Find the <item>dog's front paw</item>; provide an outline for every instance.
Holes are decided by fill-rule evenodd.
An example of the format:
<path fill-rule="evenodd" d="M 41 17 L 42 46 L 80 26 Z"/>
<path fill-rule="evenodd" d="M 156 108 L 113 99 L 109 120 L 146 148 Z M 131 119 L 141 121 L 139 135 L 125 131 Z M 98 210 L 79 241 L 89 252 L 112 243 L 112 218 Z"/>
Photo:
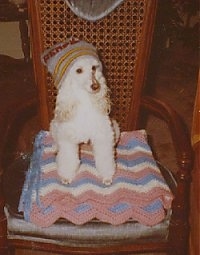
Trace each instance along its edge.
<path fill-rule="evenodd" d="M 107 186 L 110 186 L 112 183 L 112 179 L 105 179 L 107 178 L 103 179 L 103 184 Z"/>
<path fill-rule="evenodd" d="M 59 170 L 58 172 L 60 179 L 60 180 L 62 184 L 67 184 L 65 185 L 71 184 L 75 176 L 75 172 L 74 174 L 65 174 L 67 173 L 63 174 L 59 173 Z"/>
<path fill-rule="evenodd" d="M 75 161 L 73 165 L 72 162 L 67 164 L 67 163 L 63 166 L 61 167 L 58 163 L 58 170 L 57 168 L 58 174 L 62 183 L 65 184 L 70 184 L 73 180 L 74 179 L 77 172 L 79 168 L 80 164 L 80 163 L 78 160 L 76 163 Z"/>
<path fill-rule="evenodd" d="M 78 167 L 80 166 L 78 166 L 73 169 L 66 169 L 66 171 L 60 171 L 62 170 L 58 169 L 58 174 L 62 183 L 65 184 L 70 184 L 73 180 L 74 179 L 76 174 L 78 170 Z"/>
<path fill-rule="evenodd" d="M 72 182 L 72 179 L 68 178 L 62 178 L 61 176 L 61 180 L 62 184 L 68 185 L 69 184 Z"/>

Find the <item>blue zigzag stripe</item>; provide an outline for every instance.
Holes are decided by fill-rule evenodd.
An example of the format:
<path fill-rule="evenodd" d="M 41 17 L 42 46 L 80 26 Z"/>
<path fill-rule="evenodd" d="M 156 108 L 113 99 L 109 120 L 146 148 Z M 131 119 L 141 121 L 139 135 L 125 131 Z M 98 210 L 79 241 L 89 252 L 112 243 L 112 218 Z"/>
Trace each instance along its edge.
<path fill-rule="evenodd" d="M 154 159 L 153 158 L 145 157 L 140 157 L 135 159 L 129 160 L 121 158 L 118 158 L 116 161 L 116 162 L 121 164 L 125 166 L 126 167 L 134 167 L 143 163 L 148 164 L 155 166 L 157 166 L 157 165 Z M 95 167 L 95 162 L 92 158 L 92 160 L 87 158 L 82 158 L 81 160 L 81 164 L 85 164 L 91 166 L 91 167 Z"/>
<path fill-rule="evenodd" d="M 139 185 L 143 186 L 148 185 L 151 181 L 155 181 L 165 184 L 165 182 L 162 178 L 157 176 L 153 174 L 149 174 L 145 176 L 137 179 L 133 179 L 126 177 L 118 177 L 113 180 L 113 185 L 120 183 L 135 185 Z M 90 184 L 100 188 L 105 188 L 105 185 L 101 182 L 99 182 L 92 178 L 87 178 L 89 177 L 85 178 L 81 178 L 80 180 L 72 182 L 72 183 L 67 185 L 67 188 L 77 188 L 81 186 Z M 41 179 L 40 182 L 40 188 L 47 186 L 51 184 L 56 184 L 63 185 L 61 183 L 58 179 L 54 178 L 49 178 L 47 179 Z M 64 184 L 63 184 L 64 187 L 66 185 Z"/>
<path fill-rule="evenodd" d="M 118 144 L 117 148 L 120 150 L 128 150 L 126 149 L 130 150 L 135 148 L 136 147 L 141 147 L 146 150 L 148 151 L 152 151 L 151 150 L 150 146 L 146 143 L 143 142 L 136 139 L 130 139 L 126 144 L 122 145 Z"/>

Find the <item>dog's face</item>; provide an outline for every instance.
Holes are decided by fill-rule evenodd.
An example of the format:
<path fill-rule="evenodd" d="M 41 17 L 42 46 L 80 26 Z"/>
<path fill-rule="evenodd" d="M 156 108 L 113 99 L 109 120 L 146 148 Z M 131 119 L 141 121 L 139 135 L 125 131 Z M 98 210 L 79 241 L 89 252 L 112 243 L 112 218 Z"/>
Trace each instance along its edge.
<path fill-rule="evenodd" d="M 92 100 L 96 108 L 104 114 L 108 114 L 110 111 L 110 107 L 109 90 L 102 72 L 102 66 L 100 62 L 94 57 L 88 56 L 84 56 L 84 57 L 77 59 L 70 68 L 66 75 L 63 79 L 60 85 L 56 101 L 55 116 L 56 121 L 65 121 L 71 119 L 74 115 L 77 109 L 77 105 L 80 105 L 80 102 L 87 102 L 86 98 L 89 96 L 90 100 Z"/>
<path fill-rule="evenodd" d="M 79 58 L 71 67 L 68 75 L 70 75 L 71 82 L 72 86 L 76 87 L 76 89 L 81 90 L 85 90 L 90 93 L 98 93 L 102 88 L 103 84 L 105 84 L 105 79 L 102 73 L 102 66 L 101 64 L 96 58 L 84 56 L 83 58 Z"/>

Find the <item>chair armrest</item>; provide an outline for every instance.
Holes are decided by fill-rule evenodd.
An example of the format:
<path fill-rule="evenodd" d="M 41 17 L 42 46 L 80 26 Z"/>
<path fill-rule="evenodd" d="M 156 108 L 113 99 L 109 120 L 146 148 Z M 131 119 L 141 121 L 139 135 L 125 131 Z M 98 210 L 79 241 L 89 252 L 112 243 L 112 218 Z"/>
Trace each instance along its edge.
<path fill-rule="evenodd" d="M 18 139 L 20 135 L 20 133 L 22 129 L 27 122 L 29 120 L 34 116 L 36 116 L 37 112 L 37 104 L 38 106 L 37 100 L 35 97 L 31 98 L 30 98 L 25 101 L 19 103 L 17 100 L 11 104 L 5 109 L 1 109 L 0 114 L 0 133 L 2 137 L 1 139 L 0 148 L 0 170 L 2 174 L 2 169 L 4 169 L 13 158 L 12 157 L 17 145 Z"/>
<path fill-rule="evenodd" d="M 142 99 L 141 105 L 144 110 L 165 121 L 169 128 L 176 153 L 177 162 L 179 167 L 178 171 L 175 176 L 176 176 L 177 185 L 175 193 L 175 197 L 172 204 L 172 212 L 169 229 L 169 239 L 172 244 L 180 240 L 183 242 L 183 240 L 188 240 L 189 226 L 189 217 L 190 195 L 190 191 L 191 173 L 193 162 L 193 153 L 191 145 L 190 137 L 187 130 L 186 126 L 182 119 L 179 115 L 172 107 L 165 103 L 157 99 L 148 96 Z M 187 248 L 187 242 L 186 244 L 186 250 Z"/>
<path fill-rule="evenodd" d="M 162 101 L 155 98 L 148 96 L 146 96 L 142 98 L 142 100 L 141 105 L 143 109 L 166 122 L 169 128 L 173 143 L 176 153 L 177 162 L 179 166 L 182 169 L 187 171 L 188 170 L 192 168 L 193 156 L 191 144 L 190 139 L 190 137 L 186 126 L 179 114 L 168 104 Z M 187 174 L 190 175 L 190 173 Z"/>

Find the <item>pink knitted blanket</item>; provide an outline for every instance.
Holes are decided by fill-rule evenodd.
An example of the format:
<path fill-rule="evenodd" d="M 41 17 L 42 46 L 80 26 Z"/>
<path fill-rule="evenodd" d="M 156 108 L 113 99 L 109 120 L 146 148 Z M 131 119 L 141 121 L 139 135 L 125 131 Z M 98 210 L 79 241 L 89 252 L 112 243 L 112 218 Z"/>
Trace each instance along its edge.
<path fill-rule="evenodd" d="M 30 165 L 27 174 L 20 200 L 19 211 L 23 211 L 25 220 L 36 224 L 42 227 L 48 227 L 60 218 L 63 218 L 75 224 L 79 225 L 95 219 L 115 225 L 121 224 L 130 220 L 134 220 L 146 225 L 151 226 L 160 222 L 165 218 L 167 209 L 170 209 L 173 196 L 153 158 L 151 150 L 146 140 L 146 134 L 144 130 L 128 132 L 122 133 L 117 149 L 117 169 L 113 179 L 112 185 L 108 186 L 103 185 L 95 168 L 95 164 L 90 146 L 85 144 L 81 150 L 81 164 L 80 169 L 76 177 L 71 184 L 67 185 L 62 184 L 56 171 L 55 154 L 55 147 L 52 139 L 47 131 L 41 131 L 37 136 L 35 140 L 34 149 Z"/>

